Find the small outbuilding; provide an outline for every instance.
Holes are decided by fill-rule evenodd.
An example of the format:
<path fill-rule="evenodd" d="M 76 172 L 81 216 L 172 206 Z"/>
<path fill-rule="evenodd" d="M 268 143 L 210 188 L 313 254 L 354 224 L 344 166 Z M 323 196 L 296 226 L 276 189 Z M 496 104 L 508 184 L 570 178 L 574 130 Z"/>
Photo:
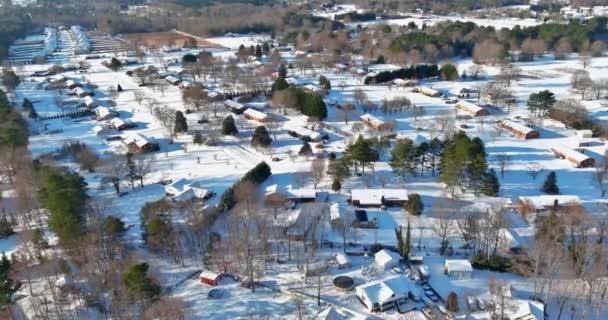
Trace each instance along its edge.
<path fill-rule="evenodd" d="M 346 254 L 342 253 L 337 253 L 335 257 L 336 265 L 337 263 L 338 268 L 343 269 L 351 267 L 352 263 L 351 264 L 351 260 Z"/>
<path fill-rule="evenodd" d="M 472 276 L 473 269 L 471 264 L 468 260 L 464 259 L 446 259 L 444 266 L 444 271 L 450 278 L 457 279 L 470 279 Z"/>
<path fill-rule="evenodd" d="M 392 251 L 386 249 L 382 249 L 375 254 L 374 257 L 375 264 L 381 269 L 384 270 L 389 269 L 398 265 L 401 259 L 400 255 Z"/>
<path fill-rule="evenodd" d="M 201 283 L 206 284 L 213 286 L 217 286 L 218 285 L 222 275 L 209 270 L 203 270 L 199 276 L 199 279 Z"/>

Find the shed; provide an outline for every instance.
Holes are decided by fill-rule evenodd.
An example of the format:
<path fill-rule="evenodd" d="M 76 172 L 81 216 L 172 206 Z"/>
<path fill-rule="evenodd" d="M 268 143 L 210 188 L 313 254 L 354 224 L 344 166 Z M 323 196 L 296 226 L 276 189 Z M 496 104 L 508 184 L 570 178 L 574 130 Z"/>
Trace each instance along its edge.
<path fill-rule="evenodd" d="M 457 279 L 469 279 L 472 277 L 472 273 L 473 269 L 471 264 L 468 260 L 464 259 L 446 259 L 444 266 L 444 271 L 450 278 Z"/>
<path fill-rule="evenodd" d="M 219 274 L 209 270 L 203 270 L 200 275 L 199 278 L 201 283 L 210 285 L 215 286 L 217 286 L 221 278 L 221 274 Z"/>
<path fill-rule="evenodd" d="M 375 264 L 381 269 L 385 270 L 394 267 L 398 265 L 401 258 L 398 254 L 392 251 L 390 251 L 386 249 L 382 249 L 375 254 L 374 257 Z"/>
<path fill-rule="evenodd" d="M 342 269 L 345 268 L 349 268 L 352 264 L 350 259 L 346 254 L 342 253 L 337 253 L 335 258 L 336 260 L 337 266 Z"/>

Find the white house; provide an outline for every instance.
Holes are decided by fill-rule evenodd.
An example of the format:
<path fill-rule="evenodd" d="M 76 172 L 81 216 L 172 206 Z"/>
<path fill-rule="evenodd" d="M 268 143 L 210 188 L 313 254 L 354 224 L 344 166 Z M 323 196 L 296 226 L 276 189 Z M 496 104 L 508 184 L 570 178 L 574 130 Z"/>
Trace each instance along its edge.
<path fill-rule="evenodd" d="M 444 266 L 444 271 L 450 278 L 457 279 L 471 279 L 473 269 L 470 262 L 465 259 L 446 259 Z"/>
<path fill-rule="evenodd" d="M 356 295 L 369 312 L 378 311 L 383 311 L 391 308 L 395 306 L 395 302 L 399 303 L 400 302 L 406 300 L 411 290 L 411 284 L 407 278 L 401 275 L 400 275 L 372 282 L 355 287 Z"/>
<path fill-rule="evenodd" d="M 385 270 L 394 267 L 398 265 L 401 258 L 400 255 L 394 252 L 384 249 L 382 249 L 375 254 L 374 257 L 375 264 L 381 269 Z"/>
<path fill-rule="evenodd" d="M 207 190 L 202 188 L 199 183 L 195 182 L 193 184 L 189 179 L 183 178 L 165 186 L 165 194 L 171 198 L 176 201 L 183 201 L 188 200 L 194 198 L 205 199 L 211 193 Z"/>
<path fill-rule="evenodd" d="M 576 137 L 580 139 L 584 139 L 591 138 L 593 137 L 593 133 L 592 130 L 586 129 L 584 130 L 577 130 L 576 133 Z"/>
<path fill-rule="evenodd" d="M 369 207 L 392 206 L 400 206 L 408 201 L 408 193 L 406 189 L 352 189 L 351 194 L 350 201 L 353 206 Z"/>
<path fill-rule="evenodd" d="M 544 319 L 544 306 L 541 302 L 513 297 L 512 295 L 510 286 L 505 286 L 500 288 L 501 294 L 486 292 L 476 296 L 469 296 L 467 300 L 470 313 L 469 319 L 491 319 L 489 313 L 484 306 L 497 305 L 504 305 L 504 320 L 540 320 Z"/>
<path fill-rule="evenodd" d="M 265 197 L 275 193 L 279 192 L 285 196 L 289 200 L 297 202 L 301 202 L 314 201 L 317 195 L 317 190 L 310 188 L 305 188 L 295 189 L 290 185 L 286 186 L 284 191 L 280 192 L 276 184 L 270 186 L 265 189 Z"/>

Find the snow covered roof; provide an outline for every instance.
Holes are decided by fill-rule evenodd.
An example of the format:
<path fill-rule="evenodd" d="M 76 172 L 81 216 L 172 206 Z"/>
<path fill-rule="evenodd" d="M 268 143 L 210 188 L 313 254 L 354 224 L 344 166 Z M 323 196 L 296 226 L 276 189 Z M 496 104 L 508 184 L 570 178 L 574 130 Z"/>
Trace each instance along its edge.
<path fill-rule="evenodd" d="M 539 196 L 534 196 L 520 197 L 519 200 L 537 209 L 540 209 L 553 206 L 557 203 L 559 205 L 577 205 L 581 204 L 580 198 L 575 195 L 541 195 Z"/>
<path fill-rule="evenodd" d="M 78 85 L 80 84 L 75 81 L 70 79 L 71 80 L 67 80 L 65 83 L 65 85 L 69 87 L 69 86 Z"/>
<path fill-rule="evenodd" d="M 439 91 L 429 87 L 423 86 L 419 86 L 421 87 L 417 87 L 417 90 L 422 93 L 426 95 L 433 96 L 440 94 L 440 92 Z"/>
<path fill-rule="evenodd" d="M 204 270 L 200 273 L 199 278 L 213 279 L 212 280 L 218 279 L 217 278 L 221 275 L 217 273 L 209 270 Z"/>
<path fill-rule="evenodd" d="M 374 116 L 370 114 L 365 114 L 360 117 L 361 121 L 368 123 L 373 126 L 375 127 L 379 127 L 383 125 L 385 123 L 383 120 L 379 119 Z"/>
<path fill-rule="evenodd" d="M 106 107 L 100 106 L 102 107 L 99 107 L 95 108 L 95 113 L 97 116 L 102 118 L 107 116 L 110 114 L 110 110 Z"/>
<path fill-rule="evenodd" d="M 535 130 L 520 123 L 509 120 L 504 120 L 501 124 L 514 130 L 526 135 L 531 132 L 535 131 Z"/>
<path fill-rule="evenodd" d="M 282 193 L 290 200 L 299 199 L 315 199 L 317 192 L 315 189 L 305 188 L 297 189 L 293 189 L 292 185 L 287 185 Z M 265 188 L 265 196 L 267 196 L 279 192 L 278 185 L 274 184 Z"/>
<path fill-rule="evenodd" d="M 323 133 L 311 130 L 307 128 L 292 124 L 288 124 L 287 126 L 286 124 L 286 129 L 290 131 L 295 132 L 298 136 L 303 137 L 308 137 L 310 140 L 315 141 L 321 140 L 325 135 Z"/>
<path fill-rule="evenodd" d="M 448 272 L 472 272 L 473 270 L 471 264 L 468 260 L 464 259 L 446 259 L 445 262 L 445 268 L 446 268 Z"/>
<path fill-rule="evenodd" d="M 121 119 L 117 117 L 112 119 L 109 122 L 112 127 L 117 128 L 118 128 L 128 123 L 126 121 Z"/>
<path fill-rule="evenodd" d="M 133 144 L 134 144 L 138 147 L 142 147 L 148 144 L 149 142 L 142 136 L 138 134 L 131 134 L 124 138 L 123 143 L 128 144 L 126 145 Z"/>
<path fill-rule="evenodd" d="M 464 100 L 461 100 L 457 102 L 457 107 L 458 107 L 468 112 L 472 113 L 476 113 L 480 112 L 484 110 L 485 109 L 475 104 Z"/>
<path fill-rule="evenodd" d="M 199 198 L 203 198 L 210 192 L 207 190 L 202 188 L 198 182 L 193 182 L 186 178 L 182 178 L 166 186 L 165 187 L 165 192 L 176 200 L 181 201 L 190 199 L 195 197 Z"/>
<path fill-rule="evenodd" d="M 224 104 L 232 108 L 239 109 L 244 107 L 244 105 L 236 101 L 229 99 L 228 99 L 224 101 Z"/>
<path fill-rule="evenodd" d="M 82 99 L 85 105 L 89 106 L 95 104 L 95 100 L 90 96 L 87 96 Z"/>
<path fill-rule="evenodd" d="M 582 153 L 567 147 L 563 145 L 557 144 L 555 146 L 551 147 L 551 151 L 555 153 L 558 153 L 569 160 L 573 160 L 579 163 L 583 162 L 591 158 Z"/>
<path fill-rule="evenodd" d="M 399 261 L 400 260 L 400 256 L 396 253 L 385 249 L 381 249 L 383 250 L 378 251 L 374 256 L 375 263 L 381 267 L 386 266 Z"/>
<path fill-rule="evenodd" d="M 477 296 L 471 297 L 475 300 L 481 301 L 486 305 L 499 304 L 503 303 L 505 307 L 504 310 L 505 312 L 504 317 L 508 320 L 522 320 L 520 319 L 531 320 L 544 319 L 542 309 L 543 311 L 543 304 L 537 301 L 515 298 L 511 296 L 511 291 L 509 286 L 503 288 L 504 292 L 501 296 L 488 292 L 483 293 Z M 487 311 L 479 310 L 474 304 L 472 307 L 474 312 L 471 313 L 472 319 L 491 319 Z"/>
<path fill-rule="evenodd" d="M 418 310 L 412 310 L 403 314 L 401 319 L 406 320 L 428 320 L 428 318 L 422 311 Z"/>
<path fill-rule="evenodd" d="M 346 319 L 339 313 L 338 313 L 335 307 L 332 306 L 319 313 L 319 315 L 314 319 L 319 320 L 341 320 Z"/>
<path fill-rule="evenodd" d="M 346 265 L 350 264 L 351 260 L 350 259 L 346 254 L 342 253 L 337 253 L 336 256 L 336 261 L 338 264 L 339 265 Z"/>
<path fill-rule="evenodd" d="M 586 129 L 582 130 L 577 130 L 576 132 L 576 136 L 580 138 L 590 138 L 594 135 L 593 134 L 592 130 Z"/>
<path fill-rule="evenodd" d="M 270 116 L 269 115 L 263 112 L 256 110 L 252 108 L 249 108 L 243 112 L 243 114 L 257 120 L 264 120 L 268 118 Z"/>
<path fill-rule="evenodd" d="M 171 75 L 168 76 L 164 79 L 171 83 L 176 83 L 180 81 L 179 79 Z"/>
<path fill-rule="evenodd" d="M 410 290 L 410 284 L 407 278 L 401 275 L 397 275 L 386 279 L 372 282 L 356 287 L 357 294 L 363 296 L 372 304 L 377 303 L 381 305 L 386 302 L 401 296 L 407 296 Z"/>
<path fill-rule="evenodd" d="M 330 207 L 330 218 L 333 222 L 333 220 L 337 220 L 341 218 L 341 211 L 340 204 L 336 202 L 337 203 L 333 203 Z"/>
<path fill-rule="evenodd" d="M 408 201 L 408 193 L 406 189 L 351 189 L 351 201 L 357 201 L 361 205 L 383 205 L 383 199 L 386 201 Z"/>

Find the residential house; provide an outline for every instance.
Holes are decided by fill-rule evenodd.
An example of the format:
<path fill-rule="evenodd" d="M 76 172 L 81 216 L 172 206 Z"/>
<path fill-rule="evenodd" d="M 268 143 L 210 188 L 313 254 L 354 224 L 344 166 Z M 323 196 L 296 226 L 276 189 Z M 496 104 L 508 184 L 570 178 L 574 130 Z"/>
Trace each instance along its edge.
<path fill-rule="evenodd" d="M 508 120 L 506 120 L 498 124 L 503 128 L 512 134 L 519 138 L 524 139 L 531 139 L 539 137 L 539 132 L 531 128 L 520 123 Z"/>
<path fill-rule="evenodd" d="M 424 86 L 414 87 L 414 92 L 423 94 L 424 95 L 431 97 L 440 97 L 441 95 L 441 93 L 437 90 L 433 89 L 429 87 Z"/>
<path fill-rule="evenodd" d="M 109 108 L 105 107 L 98 107 L 94 109 L 95 115 L 95 119 L 98 121 L 105 121 L 118 117 L 118 113 L 109 110 Z"/>
<path fill-rule="evenodd" d="M 269 114 L 250 108 L 248 108 L 243 112 L 243 116 L 248 119 L 254 121 L 261 122 L 261 123 L 269 121 L 271 116 Z"/>
<path fill-rule="evenodd" d="M 407 278 L 401 275 L 397 275 L 389 278 L 375 281 L 358 286 L 355 288 L 356 296 L 369 312 L 384 311 L 393 308 L 396 303 L 398 304 L 407 300 L 409 294 L 412 290 L 412 284 Z"/>
<path fill-rule="evenodd" d="M 366 125 L 376 130 L 386 130 L 390 128 L 391 124 L 380 119 L 370 114 L 365 114 L 360 117 L 361 121 Z"/>
<path fill-rule="evenodd" d="M 352 189 L 349 201 L 353 206 L 366 207 L 396 206 L 403 206 L 408 200 L 408 193 L 406 189 Z"/>
<path fill-rule="evenodd" d="M 194 198 L 199 199 L 205 199 L 209 198 L 212 194 L 209 190 L 202 188 L 198 182 L 193 182 L 186 178 L 182 178 L 166 186 L 165 187 L 165 194 L 173 200 L 177 202 L 189 200 Z"/>
<path fill-rule="evenodd" d="M 249 108 L 245 105 L 236 101 L 229 99 L 224 101 L 224 104 L 225 108 L 232 112 L 236 114 L 241 114 L 246 110 Z"/>
<path fill-rule="evenodd" d="M 111 119 L 108 124 L 112 129 L 120 131 L 135 128 L 136 126 L 137 125 L 128 120 L 123 120 L 117 117 L 116 117 L 112 119 Z"/>
<path fill-rule="evenodd" d="M 593 167 L 596 161 L 585 154 L 575 150 L 562 145 L 557 144 L 549 149 L 556 157 L 568 160 L 574 167 L 579 168 Z"/>
<path fill-rule="evenodd" d="M 472 103 L 464 100 L 459 100 L 455 105 L 456 108 L 461 110 L 473 116 L 483 116 L 488 114 L 486 110 L 482 107 Z"/>
<path fill-rule="evenodd" d="M 127 147 L 129 152 L 134 153 L 143 153 L 156 151 L 160 150 L 158 144 L 149 141 L 141 135 L 137 134 L 131 134 L 123 139 L 123 144 Z"/>

